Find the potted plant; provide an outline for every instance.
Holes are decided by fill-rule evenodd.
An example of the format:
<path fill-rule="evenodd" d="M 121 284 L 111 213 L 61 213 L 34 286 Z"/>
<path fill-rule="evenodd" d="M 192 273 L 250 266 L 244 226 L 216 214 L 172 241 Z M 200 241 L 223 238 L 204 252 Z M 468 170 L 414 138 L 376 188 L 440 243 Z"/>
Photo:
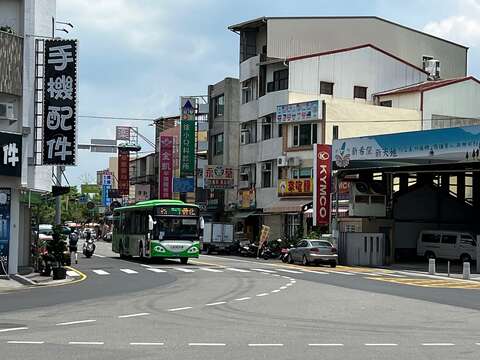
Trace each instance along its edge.
<path fill-rule="evenodd" d="M 60 225 L 54 225 L 52 229 L 53 232 L 52 236 L 52 240 L 47 242 L 47 251 L 52 270 L 52 274 L 53 280 L 58 280 L 66 278 L 66 270 L 63 266 L 64 262 L 64 255 L 66 250 L 66 246 L 65 237 L 63 229 Z"/>

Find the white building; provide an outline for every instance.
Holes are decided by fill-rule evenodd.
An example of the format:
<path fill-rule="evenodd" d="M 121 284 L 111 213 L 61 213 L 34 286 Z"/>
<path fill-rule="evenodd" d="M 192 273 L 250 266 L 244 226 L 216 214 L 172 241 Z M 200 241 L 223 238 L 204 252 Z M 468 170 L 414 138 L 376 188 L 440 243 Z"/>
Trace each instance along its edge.
<path fill-rule="evenodd" d="M 313 197 L 307 188 L 287 194 L 282 190 L 289 181 L 305 184 L 312 176 L 312 143 L 330 143 L 335 138 L 418 130 L 422 128 L 422 111 L 414 107 L 389 107 L 389 102 L 380 104 L 374 94 L 423 82 L 432 77 L 457 77 L 466 75 L 466 47 L 375 17 L 350 17 L 272 18 L 264 17 L 229 27 L 240 35 L 240 79 L 241 93 L 240 118 L 241 128 L 239 196 L 242 200 L 238 207 L 244 210 L 247 196 L 256 197 L 250 202 L 249 213 L 244 213 L 246 225 L 263 223 L 272 227 L 271 238 L 286 236 L 294 237 L 308 226 L 306 211 Z M 292 104 L 318 100 L 319 112 L 318 119 L 305 122 L 278 123 L 274 118 L 278 105 Z"/>
<path fill-rule="evenodd" d="M 9 239 L 3 241 L 4 246 L 9 241 L 8 268 L 8 273 L 13 274 L 17 273 L 21 268 L 29 265 L 30 253 L 31 229 L 29 199 L 32 200 L 32 192 L 38 193 L 51 190 L 51 167 L 34 167 L 34 97 L 35 63 L 35 38 L 52 36 L 52 27 L 54 23 L 56 6 L 56 0 L 2 0 L 0 4 L 0 26 L 12 33 L 0 32 L 0 111 L 4 106 L 9 109 L 4 117 L 0 112 L 0 133 L 20 134 L 22 139 L 21 176 L 0 176 L 0 187 L 8 189 L 11 193 L 10 224 Z"/>

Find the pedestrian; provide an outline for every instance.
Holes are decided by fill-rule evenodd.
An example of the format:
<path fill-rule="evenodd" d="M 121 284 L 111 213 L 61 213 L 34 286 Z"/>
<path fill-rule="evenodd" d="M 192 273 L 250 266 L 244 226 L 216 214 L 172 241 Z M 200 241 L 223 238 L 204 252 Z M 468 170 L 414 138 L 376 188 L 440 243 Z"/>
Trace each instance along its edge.
<path fill-rule="evenodd" d="M 78 252 L 77 254 L 78 249 L 77 245 L 78 243 L 78 235 L 76 230 L 69 235 L 69 246 L 70 258 L 72 258 L 73 253 L 75 258 L 75 263 L 78 264 Z"/>

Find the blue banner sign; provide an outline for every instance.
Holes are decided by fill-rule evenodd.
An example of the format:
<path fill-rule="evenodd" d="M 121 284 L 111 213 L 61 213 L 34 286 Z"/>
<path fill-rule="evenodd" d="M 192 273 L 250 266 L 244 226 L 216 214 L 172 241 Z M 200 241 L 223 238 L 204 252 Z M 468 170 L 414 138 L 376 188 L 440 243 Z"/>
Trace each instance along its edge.
<path fill-rule="evenodd" d="M 191 178 L 174 178 L 173 181 L 173 192 L 183 193 L 190 192 L 194 192 L 195 187 L 194 186 L 194 179 L 193 177 Z"/>
<path fill-rule="evenodd" d="M 8 273 L 9 242 L 10 240 L 10 229 L 11 195 L 11 188 L 0 188 L 0 274 L 4 275 Z"/>

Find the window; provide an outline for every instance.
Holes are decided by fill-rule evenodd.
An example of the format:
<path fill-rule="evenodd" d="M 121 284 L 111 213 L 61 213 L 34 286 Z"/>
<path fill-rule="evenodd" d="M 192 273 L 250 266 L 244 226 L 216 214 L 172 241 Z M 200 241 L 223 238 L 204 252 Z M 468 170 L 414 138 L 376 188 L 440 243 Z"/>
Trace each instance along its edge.
<path fill-rule="evenodd" d="M 273 81 L 268 83 L 267 86 L 267 92 L 270 92 L 283 90 L 288 89 L 288 69 L 282 69 L 284 70 L 279 70 L 274 72 L 273 75 Z"/>
<path fill-rule="evenodd" d="M 355 195 L 354 201 L 356 202 L 354 203 L 362 203 L 369 204 L 369 196 L 367 195 Z"/>
<path fill-rule="evenodd" d="M 457 235 L 448 235 L 444 234 L 442 237 L 442 243 L 445 244 L 456 244 L 457 240 Z"/>
<path fill-rule="evenodd" d="M 332 128 L 333 136 L 333 140 L 337 140 L 339 137 L 339 130 L 338 125 L 333 125 L 333 130 Z"/>
<path fill-rule="evenodd" d="M 294 125 L 293 130 L 293 146 L 302 146 L 311 145 L 317 142 L 317 124 L 302 124 L 298 125 Z"/>
<path fill-rule="evenodd" d="M 243 82 L 242 83 L 242 104 L 244 104 L 256 99 L 257 99 L 257 78 L 252 78 Z"/>
<path fill-rule="evenodd" d="M 257 30 L 245 30 L 241 32 L 240 39 L 240 61 L 242 62 L 252 57 L 257 55 L 256 52 L 256 44 Z"/>
<path fill-rule="evenodd" d="M 257 127 L 256 120 L 246 122 L 242 124 L 241 133 L 241 144 L 246 144 L 255 143 L 257 140 Z"/>
<path fill-rule="evenodd" d="M 291 178 L 296 179 L 303 179 L 312 178 L 312 167 L 305 167 L 303 168 L 291 168 Z"/>
<path fill-rule="evenodd" d="M 255 170 L 256 164 L 251 164 L 247 165 L 241 166 L 240 171 L 240 181 L 245 181 L 249 183 L 249 185 L 254 184 L 255 182 Z"/>
<path fill-rule="evenodd" d="M 440 243 L 440 234 L 433 234 L 427 233 L 422 235 L 422 242 L 427 243 Z"/>
<path fill-rule="evenodd" d="M 354 86 L 354 98 L 365 99 L 367 99 L 367 87 L 358 86 Z"/>
<path fill-rule="evenodd" d="M 380 101 L 380 106 L 387 107 L 392 107 L 392 100 L 387 100 L 389 101 Z"/>
<path fill-rule="evenodd" d="M 322 81 L 320 83 L 320 94 L 331 95 L 333 95 L 333 86 L 334 84 L 330 82 L 326 82 Z"/>
<path fill-rule="evenodd" d="M 278 137 L 282 137 L 283 135 L 283 128 L 282 124 L 278 124 Z"/>
<path fill-rule="evenodd" d="M 261 165 L 262 182 L 261 186 L 265 188 L 272 187 L 272 162 L 263 162 Z"/>
<path fill-rule="evenodd" d="M 471 235 L 461 235 L 461 245 L 476 246 L 476 242 L 475 241 L 472 237 Z"/>
<path fill-rule="evenodd" d="M 225 115 L 224 114 L 224 95 L 222 95 L 215 97 L 213 100 L 213 106 L 214 118 Z"/>
<path fill-rule="evenodd" d="M 272 122 L 271 117 L 265 117 L 263 122 L 262 125 L 262 140 L 267 140 L 271 138 L 272 136 Z"/>
<path fill-rule="evenodd" d="M 219 155 L 223 154 L 223 133 L 219 133 L 221 134 L 214 135 L 213 138 L 213 154 L 215 155 Z"/>

